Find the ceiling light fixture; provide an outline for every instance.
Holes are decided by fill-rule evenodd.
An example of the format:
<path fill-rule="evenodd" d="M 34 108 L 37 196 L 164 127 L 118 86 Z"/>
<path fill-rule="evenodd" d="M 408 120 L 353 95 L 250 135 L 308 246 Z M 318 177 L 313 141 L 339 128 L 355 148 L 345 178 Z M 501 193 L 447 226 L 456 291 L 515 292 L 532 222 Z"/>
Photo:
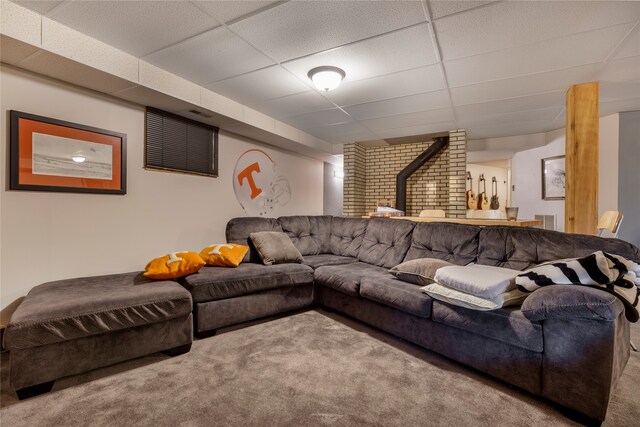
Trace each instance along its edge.
<path fill-rule="evenodd" d="M 345 72 L 339 68 L 331 66 L 323 66 L 314 68 L 308 72 L 308 76 L 313 82 L 317 89 L 322 90 L 326 92 L 336 88 L 346 76 Z"/>
<path fill-rule="evenodd" d="M 82 155 L 73 155 L 71 158 L 74 162 L 79 163 L 83 163 L 86 159 L 86 157 Z"/>

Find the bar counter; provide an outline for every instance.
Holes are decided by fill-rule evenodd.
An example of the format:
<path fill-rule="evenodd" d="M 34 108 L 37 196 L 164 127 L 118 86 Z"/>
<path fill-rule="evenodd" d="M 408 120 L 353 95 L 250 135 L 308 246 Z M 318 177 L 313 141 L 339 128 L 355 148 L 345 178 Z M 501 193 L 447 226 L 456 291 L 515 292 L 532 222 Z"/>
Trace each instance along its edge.
<path fill-rule="evenodd" d="M 442 222 L 466 224 L 482 226 L 500 226 L 523 227 L 543 226 L 543 220 L 524 219 L 513 220 L 499 219 L 481 219 L 459 218 L 448 218 L 426 217 L 413 217 L 405 216 L 403 217 L 389 217 L 389 219 L 406 220 L 417 222 Z"/>

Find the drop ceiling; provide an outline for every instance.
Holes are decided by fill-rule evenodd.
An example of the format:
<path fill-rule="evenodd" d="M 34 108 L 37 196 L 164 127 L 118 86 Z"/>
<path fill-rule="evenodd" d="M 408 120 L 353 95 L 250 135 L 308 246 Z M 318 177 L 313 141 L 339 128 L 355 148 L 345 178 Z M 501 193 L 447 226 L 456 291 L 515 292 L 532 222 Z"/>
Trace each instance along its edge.
<path fill-rule="evenodd" d="M 74 29 L 331 143 L 377 140 L 440 132 L 452 129 L 466 129 L 472 139 L 539 133 L 564 127 L 564 94 L 571 84 L 600 81 L 600 115 L 640 109 L 640 2 L 592 1 L 583 2 L 563 1 L 239 1 L 13 1 Z M 336 90 L 325 93 L 314 90 L 306 74 L 311 68 L 324 65 L 338 66 L 346 71 L 346 78 Z"/>

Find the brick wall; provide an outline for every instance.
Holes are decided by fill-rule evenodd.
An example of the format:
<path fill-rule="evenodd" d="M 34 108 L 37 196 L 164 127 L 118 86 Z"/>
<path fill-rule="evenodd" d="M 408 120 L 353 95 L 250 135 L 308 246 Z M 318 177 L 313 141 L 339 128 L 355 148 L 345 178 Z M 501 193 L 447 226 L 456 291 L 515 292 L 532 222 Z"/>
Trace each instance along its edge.
<path fill-rule="evenodd" d="M 382 199 L 395 200 L 395 186 L 397 174 L 421 153 L 431 145 L 433 141 L 418 143 L 366 148 L 356 143 L 344 144 L 344 198 L 343 207 L 345 216 L 358 217 L 376 209 L 376 201 Z M 407 215 L 417 216 L 422 209 L 444 209 L 448 217 L 465 217 L 466 132 L 462 129 L 449 132 L 450 138 L 449 145 L 437 154 L 411 176 L 407 182 Z"/>

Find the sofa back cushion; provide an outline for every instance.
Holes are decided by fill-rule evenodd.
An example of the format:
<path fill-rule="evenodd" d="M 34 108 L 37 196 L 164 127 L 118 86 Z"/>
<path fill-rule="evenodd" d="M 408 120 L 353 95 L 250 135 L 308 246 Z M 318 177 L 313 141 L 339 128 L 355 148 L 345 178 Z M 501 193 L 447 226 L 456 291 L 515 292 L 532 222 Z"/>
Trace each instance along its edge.
<path fill-rule="evenodd" d="M 569 258 L 582 257 L 599 250 L 610 253 L 619 255 L 636 262 L 640 261 L 640 253 L 637 247 L 627 242 L 617 239 L 575 234 L 533 228 L 503 227 L 483 227 L 479 235 L 478 264 L 482 264 L 523 270 L 544 262 Z"/>
<path fill-rule="evenodd" d="M 363 262 L 387 268 L 391 268 L 401 263 L 407 252 L 411 243 L 411 233 L 416 223 L 406 220 L 385 219 L 373 218 L 368 220 L 369 222 L 358 255 L 358 259 Z"/>
<path fill-rule="evenodd" d="M 250 233 L 265 231 L 276 231 L 283 232 L 282 228 L 275 218 L 251 217 L 232 218 L 227 224 L 226 229 L 226 238 L 228 243 L 234 243 L 249 246 L 250 249 L 245 256 L 242 262 L 251 262 L 262 263 L 262 261 L 249 237 Z"/>
<path fill-rule="evenodd" d="M 332 254 L 340 256 L 353 257 L 357 257 L 366 231 L 369 220 L 361 218 L 353 218 L 333 217 L 331 225 L 330 248 Z"/>
<path fill-rule="evenodd" d="M 328 216 L 286 216 L 278 218 L 278 221 L 284 231 L 289 237 L 295 246 L 303 256 L 330 253 L 330 241 L 332 217 Z"/>
<path fill-rule="evenodd" d="M 420 258 L 435 258 L 447 261 L 454 264 L 461 265 L 465 265 L 476 261 L 478 250 L 479 235 L 481 227 L 472 225 L 448 223 L 417 223 L 413 231 L 412 236 L 411 245 L 403 261 L 408 261 Z"/>

